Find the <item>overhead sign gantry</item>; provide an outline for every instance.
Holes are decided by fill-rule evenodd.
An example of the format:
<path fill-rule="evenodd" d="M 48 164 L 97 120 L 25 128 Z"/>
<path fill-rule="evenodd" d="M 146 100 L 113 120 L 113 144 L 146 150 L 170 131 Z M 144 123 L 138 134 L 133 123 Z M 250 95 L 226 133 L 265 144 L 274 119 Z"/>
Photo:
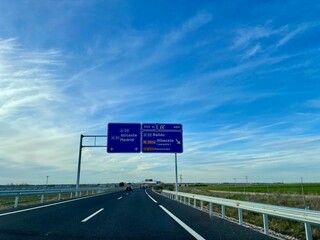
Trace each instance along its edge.
<path fill-rule="evenodd" d="M 80 135 L 80 143 L 79 150 L 78 167 L 76 188 L 79 190 L 82 149 L 84 147 L 106 147 L 108 153 L 175 153 L 175 164 L 176 186 L 176 192 L 178 192 L 177 156 L 177 153 L 183 153 L 183 133 L 182 124 L 145 123 L 142 124 L 138 123 L 108 123 L 108 135 Z M 96 145 L 96 139 L 101 137 L 107 137 L 107 146 Z M 85 146 L 82 144 L 83 138 L 88 138 L 94 138 L 94 144 Z M 75 195 L 79 195 L 77 191 Z"/>
<path fill-rule="evenodd" d="M 183 133 L 182 124 L 174 124 L 152 123 L 145 123 L 141 124 L 137 123 L 108 123 L 108 136 L 107 153 L 140 153 L 142 149 L 142 153 L 175 153 L 175 172 L 176 184 L 175 182 L 176 197 L 177 199 L 178 185 L 177 158 L 177 153 L 183 153 Z"/>

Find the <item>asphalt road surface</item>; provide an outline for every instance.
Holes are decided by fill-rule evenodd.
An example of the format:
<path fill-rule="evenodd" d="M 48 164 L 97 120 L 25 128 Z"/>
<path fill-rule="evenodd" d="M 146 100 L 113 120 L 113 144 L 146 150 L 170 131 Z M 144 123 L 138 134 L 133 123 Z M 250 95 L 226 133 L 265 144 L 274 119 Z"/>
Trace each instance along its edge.
<path fill-rule="evenodd" d="M 256 239 L 263 240 L 272 238 L 252 230 L 216 217 L 210 218 L 208 214 L 159 195 L 149 190 L 136 189 L 132 192 L 127 192 L 123 191 L 57 203 L 30 208 L 17 210 L 10 212 L 0 212 L 0 239 L 3 240 L 70 240 L 75 239 L 79 240 L 86 239 L 100 240 L 107 239 L 206 239 L 243 239 L 247 240 L 252 239 Z"/>

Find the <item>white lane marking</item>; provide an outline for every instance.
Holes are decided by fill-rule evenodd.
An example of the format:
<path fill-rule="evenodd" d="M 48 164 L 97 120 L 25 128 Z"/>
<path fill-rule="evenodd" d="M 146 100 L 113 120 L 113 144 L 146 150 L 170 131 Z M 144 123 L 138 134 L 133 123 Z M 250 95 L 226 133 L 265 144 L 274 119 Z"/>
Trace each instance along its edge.
<path fill-rule="evenodd" d="M 34 210 L 44 208 L 53 206 L 62 204 L 76 201 L 83 200 L 89 198 L 91 198 L 101 196 L 101 193 L 100 195 L 84 197 L 70 200 L 65 201 L 56 203 L 54 203 L 46 205 L 35 207 L 30 208 L 21 210 L 16 210 L 18 211 L 11 212 L 0 214 L 0 217 L 4 216 L 9 215 L 25 212 Z"/>
<path fill-rule="evenodd" d="M 84 223 L 85 222 L 92 218 L 104 210 L 104 208 L 103 208 L 99 210 L 89 216 L 81 221 L 82 222 Z"/>
<path fill-rule="evenodd" d="M 123 197 L 122 196 L 117 199 L 119 200 L 123 198 Z"/>
<path fill-rule="evenodd" d="M 156 203 L 158 202 L 154 199 L 145 191 L 146 195 L 153 201 Z"/>
<path fill-rule="evenodd" d="M 183 222 L 169 211 L 164 207 L 161 205 L 158 206 L 160 207 L 172 218 L 187 231 L 194 237 L 198 240 L 205 240 L 205 239 L 192 229 Z"/>

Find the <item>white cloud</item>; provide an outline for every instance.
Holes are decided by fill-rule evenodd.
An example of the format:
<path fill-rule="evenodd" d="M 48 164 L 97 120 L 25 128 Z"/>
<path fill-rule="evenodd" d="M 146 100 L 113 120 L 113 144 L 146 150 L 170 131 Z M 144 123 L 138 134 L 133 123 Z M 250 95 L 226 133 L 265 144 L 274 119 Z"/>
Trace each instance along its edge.
<path fill-rule="evenodd" d="M 0 40 L 0 49 L 2 49 L 0 56 L 0 73 L 1 79 L 0 86 L 1 90 L 0 95 L 0 116 L 3 118 L 8 118 L 14 116 L 19 118 L 19 112 L 24 110 L 26 108 L 36 109 L 40 110 L 44 104 L 51 103 L 62 100 L 59 90 L 55 85 L 56 79 L 50 68 L 53 64 L 54 65 L 60 62 L 56 59 L 59 54 L 57 51 L 51 51 L 40 53 L 29 52 L 17 46 L 16 41 L 11 39 L 9 40 Z"/>
<path fill-rule="evenodd" d="M 257 54 L 261 49 L 261 45 L 259 44 L 256 45 L 250 49 L 248 49 L 248 50 L 245 54 L 244 58 L 246 59 L 251 57 Z"/>
<path fill-rule="evenodd" d="M 172 31 L 168 34 L 164 36 L 164 43 L 165 45 L 169 45 L 174 43 L 178 41 L 184 37 L 189 33 L 198 29 L 199 28 L 212 21 L 213 17 L 211 14 L 205 12 L 201 12 L 191 18 L 185 22 L 184 23 L 181 27 Z"/>
<path fill-rule="evenodd" d="M 286 35 L 282 38 L 280 39 L 276 45 L 276 47 L 279 47 L 285 44 L 293 38 L 298 34 L 309 27 L 309 25 L 307 24 L 303 24 L 305 25 L 301 25 L 294 30 L 289 32 L 290 33 L 286 33 Z"/>
<path fill-rule="evenodd" d="M 30 51 L 20 47 L 15 39 L 0 40 L 0 74 L 1 78 L 0 83 L 0 126 L 2 147 L 0 150 L 1 166 L 11 173 L 15 168 L 17 174 L 23 174 L 23 171 L 32 171 L 37 174 L 35 169 L 50 172 L 58 169 L 65 173 L 73 170 L 75 163 L 73 158 L 76 152 L 77 145 L 73 140 L 79 136 L 73 136 L 77 131 L 77 127 L 70 128 L 75 117 L 71 112 L 67 113 L 64 110 L 68 108 L 65 94 L 60 90 L 61 82 L 56 74 L 56 69 L 63 65 L 61 53 L 55 50 L 42 51 Z M 32 180 L 28 179 L 37 183 L 37 179 Z M 64 119 L 63 124 L 60 118 Z"/>
<path fill-rule="evenodd" d="M 241 28 L 236 31 L 236 36 L 233 43 L 233 48 L 245 48 L 251 45 L 254 41 L 262 39 L 267 38 L 273 35 L 278 34 L 284 31 L 287 27 L 287 26 L 282 27 L 278 29 L 271 29 L 267 27 L 261 26 L 257 26 L 255 27 Z"/>

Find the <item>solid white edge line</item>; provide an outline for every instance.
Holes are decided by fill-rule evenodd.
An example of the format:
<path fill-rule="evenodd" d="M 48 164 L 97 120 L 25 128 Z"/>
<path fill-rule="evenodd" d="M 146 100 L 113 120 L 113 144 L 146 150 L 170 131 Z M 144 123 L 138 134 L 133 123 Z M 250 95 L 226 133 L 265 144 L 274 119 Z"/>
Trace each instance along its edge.
<path fill-rule="evenodd" d="M 117 199 L 119 200 L 123 198 L 123 197 L 122 196 Z"/>
<path fill-rule="evenodd" d="M 66 203 L 82 200 L 86 199 L 100 196 L 105 194 L 100 194 L 98 195 L 85 197 L 79 198 L 68 200 L 61 202 L 54 203 L 46 205 L 39 206 L 26 209 L 20 210 L 19 210 L 12 212 L 4 213 L 0 214 L 0 217 L 8 215 L 10 215 L 25 212 L 34 210 L 44 208 L 49 207 Z M 105 193 L 108 194 L 110 193 Z"/>
<path fill-rule="evenodd" d="M 187 231 L 194 237 L 198 240 L 205 240 L 205 239 L 192 229 L 178 218 L 169 211 L 164 207 L 161 205 L 158 206 L 161 208 L 172 218 L 181 226 Z"/>
<path fill-rule="evenodd" d="M 146 195 L 153 201 L 156 203 L 158 202 L 154 199 L 145 191 Z"/>
<path fill-rule="evenodd" d="M 89 216 L 81 221 L 82 222 L 84 223 L 85 222 L 92 218 L 96 215 L 100 213 L 100 212 L 104 210 L 104 208 L 103 208 L 99 210 Z"/>

